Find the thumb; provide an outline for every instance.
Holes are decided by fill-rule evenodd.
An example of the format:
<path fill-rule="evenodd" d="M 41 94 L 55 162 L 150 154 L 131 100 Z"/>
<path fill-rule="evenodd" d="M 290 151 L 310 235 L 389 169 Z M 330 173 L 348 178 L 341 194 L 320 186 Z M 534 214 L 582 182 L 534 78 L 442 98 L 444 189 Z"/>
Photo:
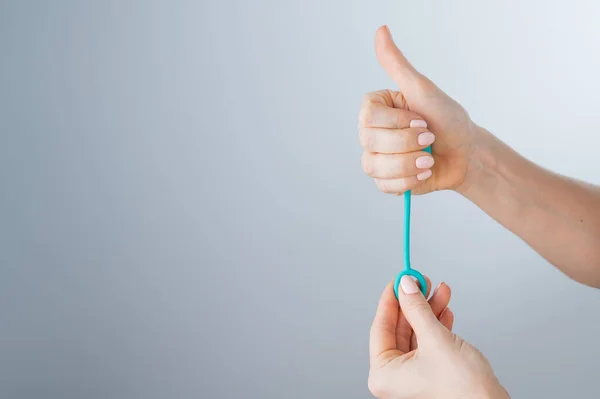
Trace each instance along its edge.
<path fill-rule="evenodd" d="M 390 30 L 386 25 L 378 29 L 376 33 L 375 44 L 376 55 L 381 65 L 387 73 L 394 81 L 398 85 L 402 91 L 410 90 L 421 76 L 415 68 L 410 63 L 399 49 L 394 42 Z"/>
<path fill-rule="evenodd" d="M 428 302 L 421 292 L 414 279 L 408 275 L 404 275 L 400 281 L 398 292 L 398 298 L 401 310 L 404 315 L 411 326 L 416 336 L 417 340 L 421 343 L 431 337 L 433 337 L 441 331 L 442 326 L 433 312 Z"/>

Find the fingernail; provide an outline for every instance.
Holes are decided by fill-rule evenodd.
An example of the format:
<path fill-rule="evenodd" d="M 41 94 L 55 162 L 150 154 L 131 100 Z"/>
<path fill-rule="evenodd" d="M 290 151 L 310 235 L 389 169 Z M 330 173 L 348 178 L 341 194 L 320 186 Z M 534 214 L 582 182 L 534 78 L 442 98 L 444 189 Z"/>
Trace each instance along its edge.
<path fill-rule="evenodd" d="M 425 169 L 430 168 L 434 165 L 434 161 L 433 157 L 429 156 L 422 156 L 416 159 L 416 167 L 421 169 Z"/>
<path fill-rule="evenodd" d="M 420 173 L 416 176 L 419 181 L 422 181 L 427 179 L 432 176 L 432 172 L 431 169 L 429 169 L 425 171 Z"/>
<path fill-rule="evenodd" d="M 429 132 L 424 132 L 418 135 L 418 144 L 423 146 L 427 146 L 431 144 L 435 141 L 435 136 L 433 133 Z"/>
<path fill-rule="evenodd" d="M 439 283 L 434 290 L 432 294 L 432 296 L 436 294 L 436 293 L 439 289 L 443 283 Z"/>
<path fill-rule="evenodd" d="M 427 126 L 427 125 L 426 121 L 422 120 L 411 120 L 409 126 L 411 128 L 417 127 L 426 128 Z"/>
<path fill-rule="evenodd" d="M 414 294 L 420 291 L 414 279 L 408 275 L 404 275 L 401 279 L 400 283 L 402 290 L 405 294 Z"/>

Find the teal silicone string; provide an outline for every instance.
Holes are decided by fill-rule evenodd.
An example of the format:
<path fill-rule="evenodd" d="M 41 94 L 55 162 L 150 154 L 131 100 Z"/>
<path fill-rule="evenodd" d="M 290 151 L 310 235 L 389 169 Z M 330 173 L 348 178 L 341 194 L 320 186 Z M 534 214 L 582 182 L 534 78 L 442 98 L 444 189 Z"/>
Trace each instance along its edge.
<path fill-rule="evenodd" d="M 411 266 L 410 259 L 411 261 L 410 250 L 410 235 L 411 213 L 411 191 L 409 190 L 404 193 L 404 270 L 411 270 Z"/>
<path fill-rule="evenodd" d="M 410 233 L 411 211 L 411 191 L 409 190 L 404 193 L 404 270 L 398 274 L 394 283 L 394 291 L 397 298 L 398 294 L 398 286 L 403 275 L 407 275 L 415 277 L 419 282 L 422 294 L 425 296 L 427 291 L 427 284 L 423 275 L 419 272 L 411 267 L 410 258 L 411 260 L 410 251 Z M 425 151 L 431 154 L 431 147 L 427 147 Z"/>

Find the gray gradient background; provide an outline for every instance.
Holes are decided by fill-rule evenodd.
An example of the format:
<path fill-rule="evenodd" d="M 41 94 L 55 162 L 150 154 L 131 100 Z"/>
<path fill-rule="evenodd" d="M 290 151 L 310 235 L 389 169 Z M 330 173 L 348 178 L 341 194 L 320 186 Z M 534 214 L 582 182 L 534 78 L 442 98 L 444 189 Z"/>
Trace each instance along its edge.
<path fill-rule="evenodd" d="M 596 1 L 274 1 L 2 1 L 0 14 L 0 398 L 367 398 L 367 335 L 380 291 L 401 267 L 401 199 L 381 194 L 361 170 L 356 124 L 362 93 L 394 86 L 378 65 L 373 50 L 374 31 L 386 22 L 411 61 L 466 107 L 474 119 L 526 156 L 551 169 L 600 184 L 598 93 L 600 89 L 600 4 Z M 514 398 L 599 397 L 598 362 L 600 355 L 600 292 L 568 280 L 518 239 L 456 193 L 442 192 L 414 199 L 414 263 L 436 283 L 443 280 L 452 285 L 457 332 L 482 349 Z"/>

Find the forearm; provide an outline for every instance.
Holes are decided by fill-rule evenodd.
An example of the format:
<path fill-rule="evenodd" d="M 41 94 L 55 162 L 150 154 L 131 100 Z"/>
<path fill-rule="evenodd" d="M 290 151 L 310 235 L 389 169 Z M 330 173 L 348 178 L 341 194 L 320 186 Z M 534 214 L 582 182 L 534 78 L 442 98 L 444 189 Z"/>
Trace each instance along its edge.
<path fill-rule="evenodd" d="M 591 286 L 600 287 L 600 188 L 550 172 L 527 160 L 485 130 L 481 129 L 478 142 L 474 144 L 472 165 L 464 184 L 457 190 L 505 227 L 520 237 L 543 257 L 573 279 Z"/>

